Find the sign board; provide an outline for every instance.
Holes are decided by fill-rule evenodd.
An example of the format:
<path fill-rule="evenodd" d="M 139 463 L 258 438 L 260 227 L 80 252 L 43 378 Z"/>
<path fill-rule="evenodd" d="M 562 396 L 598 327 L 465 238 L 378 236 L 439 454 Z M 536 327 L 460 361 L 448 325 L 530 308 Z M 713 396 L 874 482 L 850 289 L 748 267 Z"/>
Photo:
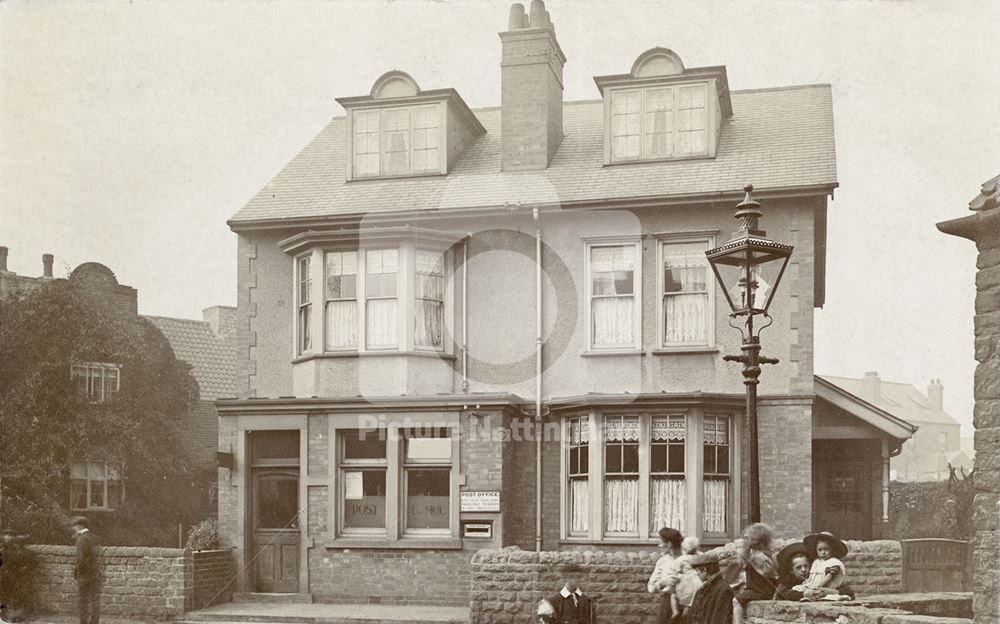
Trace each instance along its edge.
<path fill-rule="evenodd" d="M 463 491 L 461 494 L 461 505 L 460 510 L 463 512 L 500 512 L 500 491 Z"/>

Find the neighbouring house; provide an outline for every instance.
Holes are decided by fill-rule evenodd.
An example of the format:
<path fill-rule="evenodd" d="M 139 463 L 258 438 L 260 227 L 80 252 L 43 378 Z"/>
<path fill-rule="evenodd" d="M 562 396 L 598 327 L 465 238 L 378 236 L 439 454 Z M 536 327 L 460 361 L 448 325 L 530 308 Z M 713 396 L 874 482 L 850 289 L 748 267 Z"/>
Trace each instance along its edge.
<path fill-rule="evenodd" d="M 763 352 L 782 361 L 760 377 L 760 452 L 763 519 L 785 536 L 803 535 L 816 525 L 817 483 L 838 483 L 845 506 L 864 498 L 850 520 L 858 538 L 880 535 L 889 455 L 913 430 L 889 414 L 828 387 L 813 375 L 813 313 L 825 299 L 827 201 L 837 186 L 831 87 L 820 85 L 730 91 L 725 66 L 689 67 L 674 51 L 657 47 L 641 53 L 621 74 L 596 77 L 596 100 L 563 102 L 564 55 L 543 3 L 536 0 L 528 11 L 514 3 L 497 57 L 482 69 L 500 64 L 501 106 L 472 110 L 454 88 L 423 89 L 411 75 L 393 69 L 375 80 L 370 93 L 338 99 L 346 114 L 335 118 L 228 223 L 238 237 L 239 399 L 220 400 L 219 538 L 235 551 L 241 592 L 306 593 L 317 601 L 468 604 L 470 555 L 481 548 L 565 549 L 650 548 L 660 527 L 670 524 L 711 544 L 732 540 L 746 524 L 744 388 L 739 368 L 721 359 L 741 349 L 704 252 L 726 242 L 737 227 L 732 213 L 748 182 L 764 204 L 763 226 L 774 240 L 796 246 L 773 304 Z M 857 442 L 864 468 L 853 482 L 823 449 Z"/>
<path fill-rule="evenodd" d="M 925 394 L 911 384 L 885 381 L 881 379 L 877 372 L 869 371 L 860 379 L 823 375 L 822 379 L 841 388 L 856 397 L 916 427 L 916 431 L 912 437 L 891 460 L 891 467 L 895 478 L 901 481 L 929 481 L 946 480 L 949 476 L 949 464 L 957 470 L 963 467 L 967 472 L 972 470 L 972 458 L 962 449 L 961 425 L 943 410 L 943 386 L 938 379 L 931 379 Z"/>
<path fill-rule="evenodd" d="M 94 262 L 82 263 L 64 278 L 52 276 L 53 255 L 44 254 L 42 277 L 19 275 L 7 269 L 8 248 L 0 246 L 0 297 L 15 305 L 32 305 L 32 295 L 61 293 L 58 303 L 74 313 L 54 313 L 53 318 L 18 318 L 25 323 L 48 323 L 34 345 L 45 356 L 29 360 L 37 369 L 31 374 L 44 379 L 50 366 L 65 367 L 66 380 L 72 382 L 81 400 L 75 403 L 45 394 L 54 388 L 39 389 L 30 403 L 53 406 L 42 411 L 52 421 L 39 429 L 39 436 L 57 434 L 64 439 L 47 444 L 42 452 L 51 452 L 51 457 L 32 452 L 40 466 L 65 463 L 64 477 L 47 481 L 45 497 L 60 509 L 54 515 L 50 504 L 31 498 L 39 524 L 22 528 L 37 537 L 65 538 L 57 516 L 85 514 L 108 545 L 177 545 L 178 524 L 191 523 L 213 512 L 214 502 L 207 496 L 216 478 L 217 419 L 211 401 L 191 401 L 195 383 L 188 364 L 179 361 L 164 335 L 151 320 L 138 314 L 137 289 L 122 284 L 107 266 Z M 229 348 L 224 365 L 212 360 L 211 365 L 221 369 L 218 385 L 232 386 L 234 348 Z M 186 351 L 201 383 L 203 359 L 194 358 Z M 32 386 L 15 378 L 11 391 Z M 166 488 L 178 499 L 172 503 L 159 488 Z M 6 479 L 7 494 L 21 486 Z M 7 406 L 24 406 L 23 396 Z M 115 436 L 106 428 L 122 425 Z M 21 330 L 28 336 L 33 330 L 27 324 Z M 193 495 L 206 493 L 200 504 Z M 142 455 L 146 446 L 156 451 Z M 144 429 L 130 431 L 139 422 Z M 13 507 L 9 496 L 5 512 Z M 82 310 L 90 316 L 77 318 Z M 133 410 L 146 412 L 138 418 Z M 17 456 L 7 448 L 7 457 Z M 79 409 L 66 410 L 70 403 Z M 32 441 L 13 437 L 30 445 Z"/>
<path fill-rule="evenodd" d="M 237 354 L 236 339 L 236 307 L 214 306 L 202 310 L 203 320 L 150 316 L 144 317 L 153 323 L 168 340 L 177 358 L 191 366 L 191 373 L 198 385 L 198 399 L 196 407 L 189 412 L 187 421 L 182 426 L 189 442 L 186 449 L 192 462 L 200 469 L 212 473 L 204 491 L 207 498 L 206 508 L 214 518 L 217 508 L 217 481 L 215 473 L 218 443 L 218 417 L 215 406 L 216 399 L 236 397 L 235 387 Z"/>

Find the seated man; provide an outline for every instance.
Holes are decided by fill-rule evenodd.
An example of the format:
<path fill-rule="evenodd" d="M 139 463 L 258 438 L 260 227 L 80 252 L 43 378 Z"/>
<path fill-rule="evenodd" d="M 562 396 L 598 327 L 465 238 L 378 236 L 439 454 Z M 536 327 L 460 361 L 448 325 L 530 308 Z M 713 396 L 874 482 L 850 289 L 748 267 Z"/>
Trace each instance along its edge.
<path fill-rule="evenodd" d="M 594 624 L 595 620 L 593 604 L 589 597 L 585 596 L 580 588 L 579 583 L 585 572 L 581 565 L 573 564 L 563 564 L 559 569 L 563 585 L 559 593 L 540 602 L 538 607 L 537 614 L 540 624 Z"/>

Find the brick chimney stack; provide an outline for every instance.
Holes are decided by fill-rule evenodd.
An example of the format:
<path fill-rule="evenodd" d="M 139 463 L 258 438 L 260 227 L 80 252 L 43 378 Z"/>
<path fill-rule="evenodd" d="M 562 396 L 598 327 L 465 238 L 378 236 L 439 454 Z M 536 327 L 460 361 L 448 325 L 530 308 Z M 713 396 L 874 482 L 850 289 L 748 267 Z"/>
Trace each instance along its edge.
<path fill-rule="evenodd" d="M 501 72 L 502 76 L 501 111 L 502 167 L 503 171 L 545 170 L 563 139 L 562 111 L 563 69 L 566 59 L 556 39 L 553 24 L 542 0 L 532 0 L 530 7 L 530 14 L 526 16 L 523 4 L 515 3 L 510 8 L 509 30 L 500 33 L 502 48 Z"/>
<path fill-rule="evenodd" d="M 863 395 L 861 398 L 873 404 L 877 404 L 881 395 L 880 386 L 880 378 L 877 371 L 867 371 L 862 380 Z"/>
<path fill-rule="evenodd" d="M 43 254 L 42 258 L 43 268 L 43 277 L 48 278 L 53 278 L 53 268 L 54 256 L 51 254 Z"/>
<path fill-rule="evenodd" d="M 943 386 L 940 379 L 932 379 L 927 390 L 927 396 L 931 404 L 938 409 L 943 411 Z"/>

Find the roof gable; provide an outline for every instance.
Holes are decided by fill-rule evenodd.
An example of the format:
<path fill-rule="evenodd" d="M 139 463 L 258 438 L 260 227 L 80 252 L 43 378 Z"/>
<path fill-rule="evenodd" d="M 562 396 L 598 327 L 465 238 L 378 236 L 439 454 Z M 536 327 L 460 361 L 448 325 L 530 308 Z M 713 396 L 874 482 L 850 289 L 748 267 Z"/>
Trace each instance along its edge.
<path fill-rule="evenodd" d="M 929 423 L 956 426 L 961 426 L 956 420 L 930 402 L 927 397 L 911 384 L 892 382 L 881 380 L 879 385 L 880 389 L 880 397 L 875 401 L 867 401 L 896 417 L 911 423 Z M 822 375 L 821 378 L 837 386 L 854 395 L 864 398 L 864 393 L 862 381 L 858 379 Z"/>

